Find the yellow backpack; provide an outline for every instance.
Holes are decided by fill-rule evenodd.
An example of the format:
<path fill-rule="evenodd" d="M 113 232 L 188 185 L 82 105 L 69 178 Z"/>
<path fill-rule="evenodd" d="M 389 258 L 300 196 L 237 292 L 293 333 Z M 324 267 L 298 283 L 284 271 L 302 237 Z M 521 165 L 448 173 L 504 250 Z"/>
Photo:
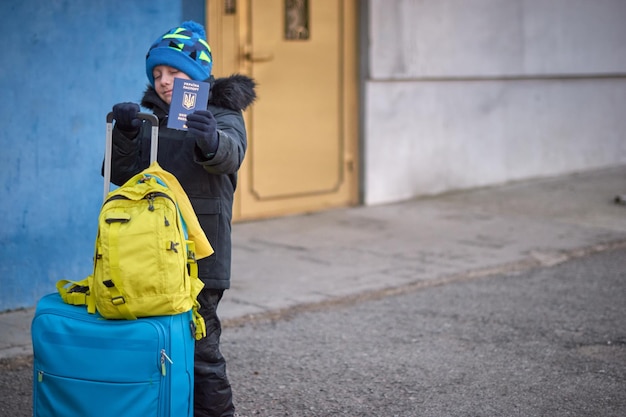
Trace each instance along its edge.
<path fill-rule="evenodd" d="M 90 313 L 97 311 L 106 319 L 134 319 L 141 317 L 176 314 L 193 310 L 196 324 L 196 340 L 206 335 L 205 323 L 198 311 L 199 305 L 196 298 L 204 285 L 198 277 L 194 243 L 187 238 L 186 225 L 178 206 L 176 194 L 159 178 L 146 170 L 127 181 L 123 186 L 109 193 L 101 208 L 95 248 L 93 274 L 79 282 L 62 280 L 57 283 L 57 289 L 67 304 L 86 305 Z M 155 161 L 151 167 L 160 168 Z"/>

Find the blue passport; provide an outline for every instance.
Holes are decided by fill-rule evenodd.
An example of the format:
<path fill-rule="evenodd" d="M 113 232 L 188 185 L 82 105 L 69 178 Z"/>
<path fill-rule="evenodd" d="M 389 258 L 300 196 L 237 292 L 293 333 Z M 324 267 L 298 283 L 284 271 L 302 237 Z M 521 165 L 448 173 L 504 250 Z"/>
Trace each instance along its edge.
<path fill-rule="evenodd" d="M 187 130 L 186 122 L 187 120 L 187 115 L 197 110 L 206 110 L 208 102 L 210 84 L 205 82 L 175 78 L 173 88 L 167 127 L 180 130 Z"/>

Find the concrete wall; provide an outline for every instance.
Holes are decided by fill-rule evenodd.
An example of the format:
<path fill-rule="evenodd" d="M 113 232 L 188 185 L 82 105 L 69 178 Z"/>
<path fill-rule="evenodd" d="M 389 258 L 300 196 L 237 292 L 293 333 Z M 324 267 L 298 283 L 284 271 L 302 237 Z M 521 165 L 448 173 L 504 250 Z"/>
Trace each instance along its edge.
<path fill-rule="evenodd" d="M 364 146 L 364 192 L 366 204 L 382 203 L 453 190 L 592 169 L 626 163 L 626 0 L 369 0 L 369 61 L 365 83 Z"/>
<path fill-rule="evenodd" d="M 0 25 L 4 32 L 0 71 L 0 125 L 0 183 L 2 190 L 0 201 L 0 279 L 2 283 L 0 294 L 0 311 L 33 305 L 41 295 L 55 290 L 55 282 L 62 278 L 77 280 L 90 275 L 97 216 L 102 199 L 100 168 L 104 149 L 105 116 L 115 102 L 138 101 L 147 83 L 145 72 L 145 55 L 151 42 L 171 27 L 188 18 L 204 20 L 204 2 L 161 0 L 93 0 L 24 0 L 2 2 L 0 6 Z"/>

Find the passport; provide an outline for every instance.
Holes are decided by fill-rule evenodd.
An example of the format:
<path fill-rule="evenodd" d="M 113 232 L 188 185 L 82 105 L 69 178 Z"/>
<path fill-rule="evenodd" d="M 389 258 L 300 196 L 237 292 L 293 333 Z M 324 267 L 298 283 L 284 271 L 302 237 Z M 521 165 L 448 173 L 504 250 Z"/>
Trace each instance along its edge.
<path fill-rule="evenodd" d="M 173 88 L 167 127 L 180 130 L 187 130 L 186 122 L 187 120 L 187 115 L 197 110 L 206 110 L 207 108 L 210 84 L 205 82 L 175 78 Z"/>

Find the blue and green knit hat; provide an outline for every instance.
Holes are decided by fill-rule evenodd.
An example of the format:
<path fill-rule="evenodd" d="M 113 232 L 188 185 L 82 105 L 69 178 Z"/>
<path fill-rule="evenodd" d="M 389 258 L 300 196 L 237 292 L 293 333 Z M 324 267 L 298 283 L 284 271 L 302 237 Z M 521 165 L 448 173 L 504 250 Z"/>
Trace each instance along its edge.
<path fill-rule="evenodd" d="M 205 40 L 206 36 L 204 27 L 199 23 L 192 21 L 185 21 L 179 27 L 173 28 L 155 41 L 150 48 L 146 56 L 146 74 L 152 86 L 154 86 L 153 70 L 155 66 L 162 65 L 167 65 L 175 68 L 187 74 L 192 80 L 203 81 L 210 77 L 212 66 L 212 58 L 210 46 Z"/>

